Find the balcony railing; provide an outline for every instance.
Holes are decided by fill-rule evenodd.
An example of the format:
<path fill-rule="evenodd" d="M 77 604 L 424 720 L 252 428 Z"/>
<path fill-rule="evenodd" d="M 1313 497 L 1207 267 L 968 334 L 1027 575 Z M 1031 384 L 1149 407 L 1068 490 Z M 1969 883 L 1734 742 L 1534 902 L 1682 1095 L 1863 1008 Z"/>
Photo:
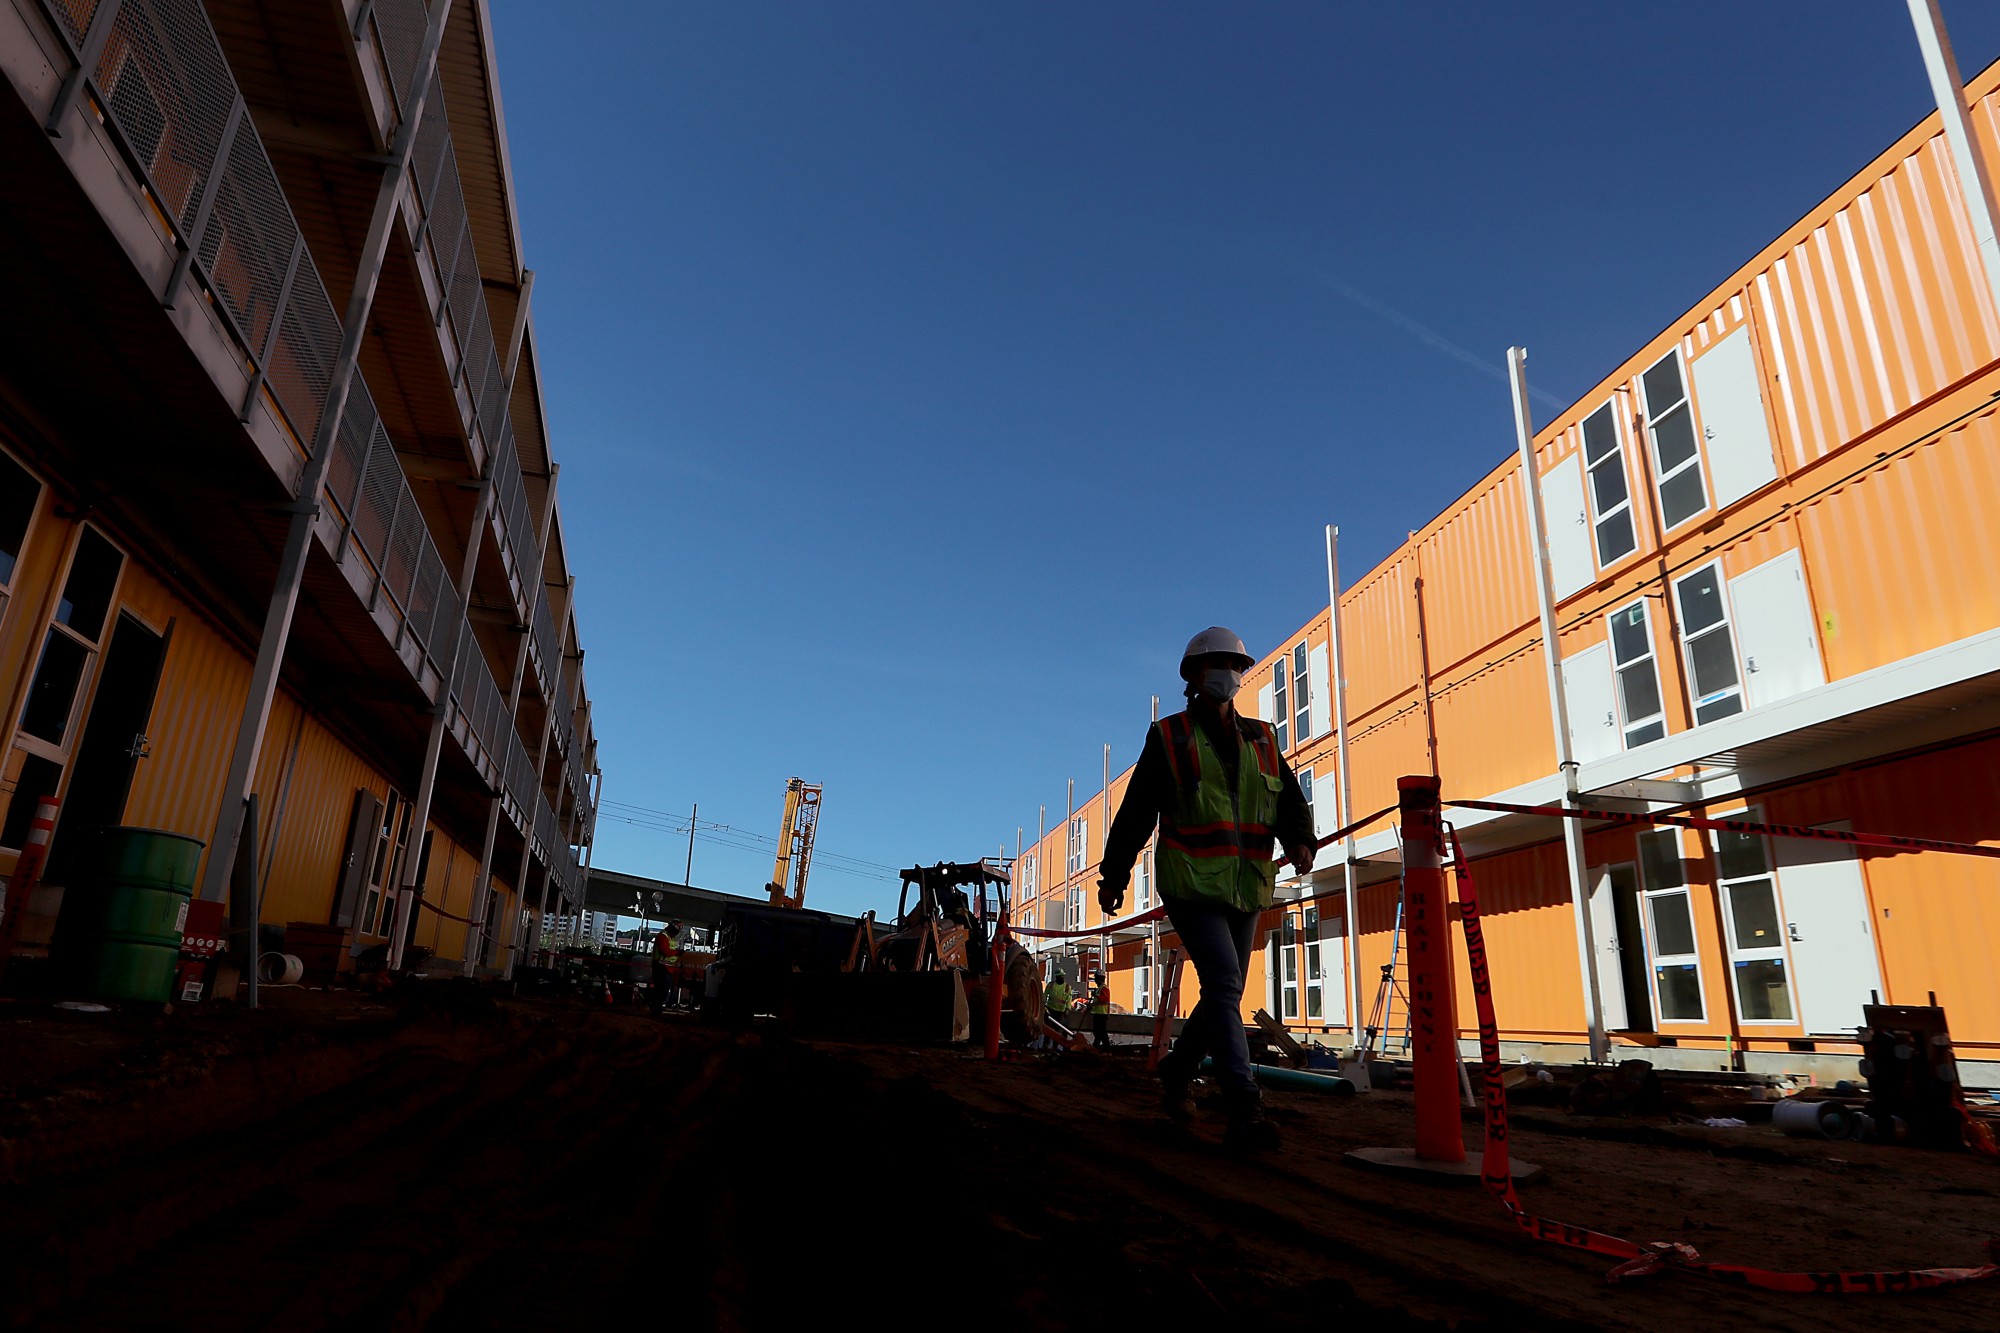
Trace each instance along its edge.
<path fill-rule="evenodd" d="M 76 65 L 74 94 L 88 98 L 181 256 L 160 300 L 171 306 L 194 284 L 207 291 L 251 378 L 241 412 L 246 420 L 260 398 L 270 404 L 292 443 L 292 465 L 280 479 L 295 496 L 325 408 L 342 333 L 337 314 L 211 26 L 198 0 L 43 0 Z M 464 603 L 432 538 L 368 388 L 357 371 L 351 383 L 327 476 L 325 525 L 335 558 L 366 590 L 369 612 L 394 623 L 390 644 L 426 691 L 443 695 L 451 731 L 481 775 L 499 790 L 511 820 L 539 843 L 556 879 L 574 896 L 578 868 L 541 787 L 540 776 L 466 623 Z M 452 253 L 440 266 L 451 332 L 463 349 L 453 384 L 473 438 L 505 451 L 494 473 L 502 553 L 523 603 L 530 597 L 548 622 L 533 532 L 445 120 L 441 90 L 433 84 L 416 157 L 427 166 L 425 248 L 435 265 L 447 241 Z M 371 21 L 400 103 L 406 106 L 427 18 L 418 0 L 376 5 Z M 575 749 L 565 693 L 554 717 L 566 754 Z M 561 686 L 560 643 L 541 663 L 545 688 Z"/>

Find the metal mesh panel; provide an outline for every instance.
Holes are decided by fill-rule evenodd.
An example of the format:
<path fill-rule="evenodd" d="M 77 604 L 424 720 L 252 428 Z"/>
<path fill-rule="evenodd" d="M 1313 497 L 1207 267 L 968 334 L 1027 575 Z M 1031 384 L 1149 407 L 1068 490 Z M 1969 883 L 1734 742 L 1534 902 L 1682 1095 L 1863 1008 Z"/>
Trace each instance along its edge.
<path fill-rule="evenodd" d="M 436 657 L 435 626 L 437 579 L 442 570 L 441 564 L 434 567 L 435 552 L 426 539 L 416 542 L 413 581 L 404 603 L 410 633 L 427 653 Z"/>
<path fill-rule="evenodd" d="M 309 255 L 303 256 L 280 322 L 278 338 L 266 371 L 267 381 L 294 430 L 309 442 L 314 438 L 325 403 L 333 366 L 341 339 L 340 325 Z"/>
<path fill-rule="evenodd" d="M 470 402 L 483 410 L 481 399 L 493 371 L 491 355 L 479 355 L 480 348 L 474 347 L 465 359 L 463 365 L 465 388 Z M 483 315 L 483 310 L 474 312 L 472 318 L 476 328 Z M 490 431 L 494 417 L 483 415 L 482 421 Z"/>
<path fill-rule="evenodd" d="M 49 5 L 73 45 L 80 47 L 99 5 L 99 0 L 49 0 Z"/>
<path fill-rule="evenodd" d="M 370 438 L 373 432 L 372 412 L 367 420 L 351 406 L 344 414 L 334 453 L 329 461 L 326 485 L 327 493 L 352 527 L 354 521 L 357 493 L 368 456 Z"/>
<path fill-rule="evenodd" d="M 392 457 L 389 465 L 394 468 L 394 480 L 401 499 L 381 562 L 382 576 L 385 589 L 407 615 L 412 581 L 416 573 L 419 539 L 424 524 L 400 470 L 400 464 Z"/>
<path fill-rule="evenodd" d="M 421 0 L 378 0 L 372 12 L 373 23 L 382 45 L 383 54 L 399 106 L 407 108 L 410 101 L 410 92 L 427 24 L 425 8 Z"/>
<path fill-rule="evenodd" d="M 257 133 L 246 120 L 239 128 L 223 171 L 215 206 L 206 234 L 200 240 L 198 255 L 211 287 L 233 315 L 252 355 L 261 354 L 298 232 Z"/>
<path fill-rule="evenodd" d="M 373 432 L 362 482 L 352 515 L 353 530 L 363 552 L 379 572 L 382 568 L 400 493 L 406 491 L 397 457 L 385 431 L 378 426 Z"/>
<path fill-rule="evenodd" d="M 483 389 L 480 401 L 480 411 L 483 422 L 496 424 L 506 419 L 508 408 L 504 368 L 496 355 L 491 363 L 489 376 Z"/>
<path fill-rule="evenodd" d="M 474 361 L 490 356 L 491 335 L 483 327 L 481 291 L 477 260 L 469 227 L 462 227 L 463 233 L 451 271 L 447 278 L 447 299 L 451 322 L 465 354 Z"/>
<path fill-rule="evenodd" d="M 469 234 L 466 227 L 465 208 L 448 139 L 444 143 L 444 170 L 427 205 L 426 219 L 433 249 L 433 262 L 437 267 L 440 284 L 447 287 L 461 247 L 469 244 Z M 440 109 L 432 106 L 424 119 L 429 124 Z"/>
<path fill-rule="evenodd" d="M 115 17 L 111 35 L 94 76 L 125 139 L 152 180 L 165 210 L 185 228 L 191 221 L 202 183 L 211 169 L 225 123 L 236 98 L 236 88 L 199 0 L 126 0 Z"/>

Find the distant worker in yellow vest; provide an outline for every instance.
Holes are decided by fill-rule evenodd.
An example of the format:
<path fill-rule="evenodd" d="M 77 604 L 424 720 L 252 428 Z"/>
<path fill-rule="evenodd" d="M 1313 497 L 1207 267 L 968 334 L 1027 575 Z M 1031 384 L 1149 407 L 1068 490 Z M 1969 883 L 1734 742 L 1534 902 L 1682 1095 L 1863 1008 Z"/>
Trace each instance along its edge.
<path fill-rule="evenodd" d="M 666 1006 L 678 1004 L 681 929 L 678 923 L 670 921 L 653 937 L 652 954 L 652 1012 L 658 1016 Z"/>
<path fill-rule="evenodd" d="M 1105 844 L 1099 886 L 1099 904 L 1109 916 L 1121 909 L 1132 863 L 1158 824 L 1156 871 L 1162 904 L 1200 983 L 1200 999 L 1172 1051 L 1158 1062 L 1164 1109 L 1178 1120 L 1194 1112 L 1187 1092 L 1205 1057 L 1213 1057 L 1227 1117 L 1225 1143 L 1244 1149 L 1271 1149 L 1279 1143 L 1276 1128 L 1265 1119 L 1251 1067 L 1241 1005 L 1261 911 L 1271 906 L 1277 872 L 1274 845 L 1301 874 L 1310 868 L 1316 852 L 1311 813 L 1296 777 L 1281 756 L 1272 724 L 1238 714 L 1233 702 L 1245 671 L 1256 663 L 1237 636 L 1223 627 L 1210 627 L 1189 641 L 1179 668 L 1189 702 L 1186 711 L 1159 720 L 1150 731 Z"/>
<path fill-rule="evenodd" d="M 1045 1010 L 1050 1016 L 1066 1022 L 1068 1013 L 1073 1003 L 1073 997 L 1067 982 L 1066 975 L 1058 968 L 1045 988 L 1044 994 Z"/>
<path fill-rule="evenodd" d="M 1094 971 L 1092 988 L 1089 994 L 1089 1011 L 1092 1016 L 1094 1044 L 1097 1049 L 1109 1049 L 1108 1022 L 1111 1005 L 1111 997 L 1105 972 Z"/>

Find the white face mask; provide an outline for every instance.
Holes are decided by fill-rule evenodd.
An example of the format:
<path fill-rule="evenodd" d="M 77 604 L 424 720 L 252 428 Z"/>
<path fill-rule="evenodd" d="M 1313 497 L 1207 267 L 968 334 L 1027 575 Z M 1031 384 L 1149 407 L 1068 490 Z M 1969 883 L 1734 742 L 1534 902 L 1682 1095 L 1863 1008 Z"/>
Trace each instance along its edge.
<path fill-rule="evenodd" d="M 1216 703 L 1223 703 L 1232 700 L 1240 689 L 1242 677 L 1241 671 L 1225 668 L 1203 668 L 1194 683 L 1200 695 Z"/>

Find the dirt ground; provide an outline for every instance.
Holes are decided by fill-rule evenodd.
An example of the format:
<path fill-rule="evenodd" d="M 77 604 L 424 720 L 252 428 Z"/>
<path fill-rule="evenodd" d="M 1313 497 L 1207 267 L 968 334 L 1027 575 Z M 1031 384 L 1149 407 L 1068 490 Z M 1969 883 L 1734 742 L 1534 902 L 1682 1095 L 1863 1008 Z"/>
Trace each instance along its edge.
<path fill-rule="evenodd" d="M 282 991 L 271 1010 L 63 1018 L 26 1006 L 0 1007 L 0 1301 L 10 1326 L 55 1329 L 601 1328 L 795 1328 L 805 1319 L 895 1328 L 1322 1327 L 1352 1318 L 1378 1329 L 2000 1329 L 2000 1280 L 1906 1296 L 1780 1297 L 1677 1273 L 1609 1287 L 1604 1259 L 1525 1240 L 1478 1189 L 1425 1186 L 1352 1169 L 1346 1148 L 1410 1142 L 1413 1109 L 1407 1093 L 1344 1099 L 1273 1091 L 1268 1104 L 1287 1137 L 1280 1155 L 1244 1161 L 1221 1150 L 1219 1125 L 1163 1122 L 1139 1059 L 1130 1054 L 987 1064 L 962 1052 L 794 1042 L 778 1032 L 722 1033 L 688 1021 L 449 990 L 413 1002 Z M 1514 1152 L 1549 1169 L 1523 1200 L 1539 1214 L 1644 1240 L 1684 1239 L 1712 1259 L 1783 1268 L 1975 1265 L 2000 1227 L 2000 1169 L 1981 1159 L 1875 1146 L 1788 1141 L 1766 1128 L 1706 1130 L 1521 1109 Z"/>

